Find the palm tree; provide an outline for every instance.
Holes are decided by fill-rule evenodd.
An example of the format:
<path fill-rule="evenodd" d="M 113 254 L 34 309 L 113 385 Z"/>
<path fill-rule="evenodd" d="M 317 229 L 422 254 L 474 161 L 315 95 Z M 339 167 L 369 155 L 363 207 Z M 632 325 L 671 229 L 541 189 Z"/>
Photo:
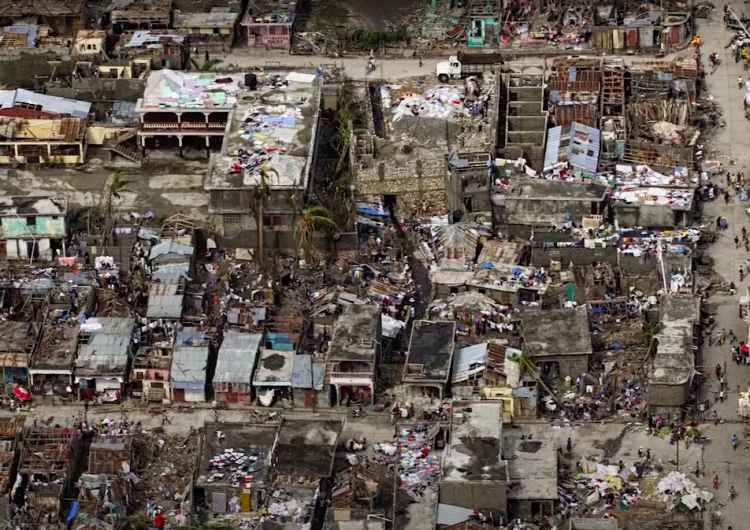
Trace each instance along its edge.
<path fill-rule="evenodd" d="M 123 193 L 130 192 L 127 186 L 129 182 L 120 172 L 112 172 L 105 183 L 105 189 L 103 195 L 105 202 L 103 210 L 108 219 L 111 219 L 113 204 L 115 199 L 119 200 L 123 198 Z"/>
<path fill-rule="evenodd" d="M 258 184 L 255 190 L 256 213 L 257 217 L 256 219 L 258 231 L 258 259 L 262 264 L 264 249 L 264 241 L 263 210 L 265 204 L 270 197 L 270 191 L 269 178 L 270 174 L 275 174 L 277 181 L 279 177 L 278 171 L 272 168 L 263 165 L 259 168 L 258 175 Z"/>
<path fill-rule="evenodd" d="M 299 256 L 300 250 L 304 251 L 305 259 L 309 261 L 312 255 L 313 246 L 312 243 L 312 237 L 315 231 L 326 229 L 331 229 L 336 227 L 335 222 L 331 219 L 331 215 L 328 209 L 322 206 L 308 206 L 302 210 L 301 216 L 297 221 L 294 231 L 294 236 L 297 243 L 297 256 Z"/>

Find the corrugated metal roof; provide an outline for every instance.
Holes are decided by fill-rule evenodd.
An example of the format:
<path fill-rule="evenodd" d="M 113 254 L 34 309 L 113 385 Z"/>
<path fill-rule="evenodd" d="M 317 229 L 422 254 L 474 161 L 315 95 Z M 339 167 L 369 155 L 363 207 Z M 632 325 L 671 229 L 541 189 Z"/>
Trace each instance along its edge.
<path fill-rule="evenodd" d="M 454 525 L 466 521 L 473 516 L 474 511 L 471 509 L 441 503 L 438 504 L 437 517 L 437 525 Z"/>
<path fill-rule="evenodd" d="M 33 105 L 42 106 L 41 111 L 63 115 L 68 115 L 79 118 L 87 119 L 91 108 L 91 103 L 37 93 L 22 89 L 0 91 L 0 108 L 13 108 L 17 106 L 21 103 L 28 103 Z"/>
<path fill-rule="evenodd" d="M 177 319 L 182 316 L 183 306 L 184 294 L 178 295 L 150 295 L 148 301 L 147 318 L 160 318 Z"/>
<path fill-rule="evenodd" d="M 253 373 L 263 335 L 259 333 L 252 334 L 233 332 L 229 332 L 224 335 L 223 341 L 219 351 L 213 383 L 238 383 L 251 384 Z"/>
<path fill-rule="evenodd" d="M 161 258 L 177 259 L 181 257 L 187 258 L 193 255 L 193 247 L 188 245 L 184 245 L 171 240 L 167 241 L 164 241 L 152 247 L 149 256 L 149 260 Z"/>
<path fill-rule="evenodd" d="M 312 356 L 305 354 L 295 355 L 294 361 L 291 387 L 296 388 L 322 390 L 324 383 L 326 367 L 324 363 L 312 363 Z"/>
<path fill-rule="evenodd" d="M 184 389 L 191 389 L 202 388 L 205 384 L 208 353 L 208 348 L 204 347 L 184 347 L 178 349 L 173 353 L 173 357 L 170 378 L 170 383 L 173 388 Z"/>
<path fill-rule="evenodd" d="M 570 141 L 568 147 L 568 159 L 571 166 L 577 168 L 593 173 L 597 172 L 600 147 L 600 130 L 581 123 L 573 122 L 571 126 Z"/>
<path fill-rule="evenodd" d="M 483 370 L 487 361 L 488 343 L 480 343 L 456 351 L 453 358 L 452 375 L 452 383 L 456 383 L 467 380 L 472 374 Z M 471 369 L 472 365 L 481 365 L 472 370 Z"/>
<path fill-rule="evenodd" d="M 547 143 L 546 147 L 543 167 L 546 169 L 550 168 L 558 162 L 562 127 L 558 126 L 552 128 L 547 131 Z"/>
<path fill-rule="evenodd" d="M 133 327 L 136 319 L 128 318 L 98 318 L 97 320 L 103 328 L 86 334 L 91 336 L 89 342 L 81 342 L 75 364 L 77 373 L 83 374 L 108 374 L 115 373 L 119 374 L 126 368 Z"/>
<path fill-rule="evenodd" d="M 166 283 L 175 284 L 179 283 L 182 278 L 186 277 L 189 267 L 189 263 L 185 262 L 186 263 L 170 263 L 159 265 L 153 273 L 151 277 L 153 281 L 158 281 L 162 283 Z"/>

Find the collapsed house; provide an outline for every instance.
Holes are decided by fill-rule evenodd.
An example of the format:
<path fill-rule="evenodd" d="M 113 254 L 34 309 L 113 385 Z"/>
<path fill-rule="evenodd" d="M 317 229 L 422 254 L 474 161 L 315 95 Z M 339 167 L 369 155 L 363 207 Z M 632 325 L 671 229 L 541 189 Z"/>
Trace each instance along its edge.
<path fill-rule="evenodd" d="M 133 495 L 134 477 L 131 473 L 133 437 L 129 435 L 122 436 L 96 436 L 89 446 L 88 466 L 78 480 L 79 491 L 77 516 L 98 519 L 114 524 L 120 519 L 131 514 L 134 502 Z"/>
<path fill-rule="evenodd" d="M 27 428 L 22 437 L 18 471 L 21 477 L 20 486 L 11 495 L 16 499 L 21 499 L 28 504 L 29 512 L 38 514 L 48 521 L 56 520 L 60 513 L 64 492 L 72 477 L 75 460 L 80 454 L 77 438 L 73 429 L 42 427 L 40 428 Z"/>
<path fill-rule="evenodd" d="M 237 32 L 241 6 L 239 2 L 222 7 L 213 7 L 208 13 L 202 12 L 191 12 L 175 10 L 172 24 L 173 28 L 189 35 L 189 45 L 193 52 L 202 55 L 208 53 L 209 55 L 229 53 L 238 36 Z"/>
<path fill-rule="evenodd" d="M 172 364 L 169 377 L 169 383 L 172 393 L 172 400 L 179 403 L 190 402 L 205 402 L 206 396 L 207 372 L 208 360 L 212 346 L 213 334 L 210 330 L 206 330 L 195 328 L 186 328 L 177 333 L 174 350 L 172 356 Z"/>
<path fill-rule="evenodd" d="M 85 0 L 57 0 L 53 1 L 45 0 L 3 0 L 0 4 L 0 25 L 4 26 L 36 24 L 42 24 L 47 26 L 58 35 L 71 37 L 79 30 L 85 29 L 86 22 L 85 11 Z"/>

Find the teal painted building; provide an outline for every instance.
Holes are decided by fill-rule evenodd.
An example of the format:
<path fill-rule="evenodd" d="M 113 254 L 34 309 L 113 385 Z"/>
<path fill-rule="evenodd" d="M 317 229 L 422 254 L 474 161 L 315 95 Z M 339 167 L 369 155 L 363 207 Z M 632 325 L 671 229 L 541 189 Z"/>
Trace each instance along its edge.
<path fill-rule="evenodd" d="M 52 260 L 55 256 L 57 250 L 63 251 L 67 232 L 66 216 L 67 212 L 67 199 L 63 197 L 0 197 L 0 259 L 29 259 Z"/>

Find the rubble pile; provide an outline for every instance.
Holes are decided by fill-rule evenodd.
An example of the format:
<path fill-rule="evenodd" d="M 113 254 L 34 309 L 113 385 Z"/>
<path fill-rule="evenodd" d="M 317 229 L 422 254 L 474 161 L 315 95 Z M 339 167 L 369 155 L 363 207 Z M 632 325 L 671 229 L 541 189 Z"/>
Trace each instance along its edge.
<path fill-rule="evenodd" d="M 162 432 L 146 431 L 136 436 L 134 443 L 134 454 L 142 460 L 137 465 L 137 474 L 141 481 L 134 500 L 140 509 L 145 507 L 151 517 L 159 510 L 166 515 L 177 516 L 182 514 L 180 505 L 188 496 L 199 445 L 198 431 L 191 430 L 187 437 L 183 435 L 166 435 Z"/>

